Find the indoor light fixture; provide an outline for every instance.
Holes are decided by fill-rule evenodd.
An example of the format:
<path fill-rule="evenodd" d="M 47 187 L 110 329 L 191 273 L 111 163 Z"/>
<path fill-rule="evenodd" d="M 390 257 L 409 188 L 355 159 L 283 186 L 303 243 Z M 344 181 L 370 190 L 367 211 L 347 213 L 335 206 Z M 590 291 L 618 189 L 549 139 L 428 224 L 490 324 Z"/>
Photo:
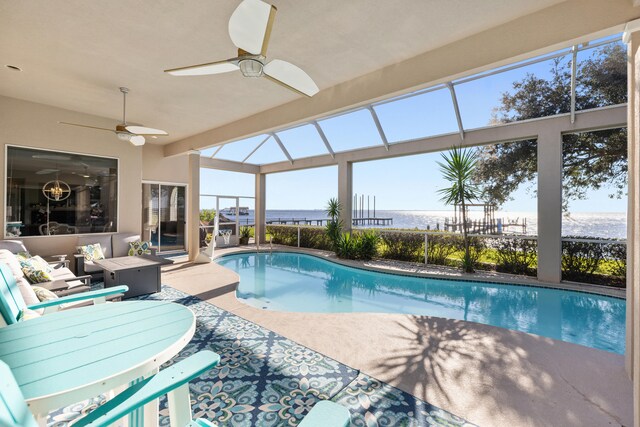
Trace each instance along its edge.
<path fill-rule="evenodd" d="M 63 181 L 57 180 L 47 182 L 42 189 L 43 194 L 50 200 L 59 201 L 67 199 L 70 195 L 70 188 L 68 184 Z"/>

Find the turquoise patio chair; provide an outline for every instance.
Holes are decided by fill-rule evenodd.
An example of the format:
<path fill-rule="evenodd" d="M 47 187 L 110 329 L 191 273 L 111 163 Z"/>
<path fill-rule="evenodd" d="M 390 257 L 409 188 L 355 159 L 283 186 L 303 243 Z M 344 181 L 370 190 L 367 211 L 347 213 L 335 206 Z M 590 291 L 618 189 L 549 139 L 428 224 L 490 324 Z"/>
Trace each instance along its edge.
<path fill-rule="evenodd" d="M 35 310 L 44 309 L 44 314 L 53 311 L 57 311 L 61 305 L 81 301 L 92 301 L 95 303 L 100 303 L 105 301 L 106 297 L 124 293 L 129 290 L 127 286 L 118 286 L 105 289 L 75 294 L 50 300 L 27 306 L 19 290 L 16 280 L 8 266 L 0 262 L 0 326 L 16 324 L 24 309 Z"/>
<path fill-rule="evenodd" d="M 163 395 L 168 395 L 170 417 L 172 426 L 207 427 L 215 427 L 215 424 L 201 418 L 193 420 L 191 412 L 189 388 L 188 382 L 214 367 L 220 362 L 219 354 L 206 350 L 197 353 L 128 388 L 107 402 L 73 423 L 73 427 L 101 427 L 110 425 L 120 419 Z M 39 427 L 30 411 L 8 365 L 0 361 L 0 427 Z"/>
<path fill-rule="evenodd" d="M 216 424 L 201 418 L 193 420 L 191 411 L 189 386 L 188 382 L 217 365 L 220 360 L 219 355 L 205 349 L 128 388 L 107 402 L 73 423 L 73 427 L 103 427 L 111 424 L 163 395 L 168 394 L 169 410 L 171 426 L 180 427 L 216 427 Z M 0 427 L 38 427 L 8 366 L 0 360 Z M 333 402 L 327 401 L 319 401 L 302 421 L 299 427 L 347 427 L 350 422 L 350 415 L 347 409 Z"/>

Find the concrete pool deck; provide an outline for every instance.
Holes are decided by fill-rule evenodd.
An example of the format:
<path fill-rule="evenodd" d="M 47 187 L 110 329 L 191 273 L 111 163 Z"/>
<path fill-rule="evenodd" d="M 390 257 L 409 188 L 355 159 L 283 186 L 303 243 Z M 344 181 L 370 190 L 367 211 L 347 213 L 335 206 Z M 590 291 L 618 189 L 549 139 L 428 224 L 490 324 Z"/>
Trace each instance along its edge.
<path fill-rule="evenodd" d="M 388 383 L 481 426 L 595 426 L 632 425 L 633 415 L 632 384 L 625 371 L 623 356 L 551 339 L 476 323 L 425 316 L 366 313 L 337 313 L 333 314 L 277 312 L 257 309 L 246 305 L 235 298 L 238 274 L 214 263 L 194 265 L 178 259 L 176 264 L 163 268 L 163 283 L 198 297 Z M 237 249 L 217 250 L 217 254 L 236 252 Z"/>

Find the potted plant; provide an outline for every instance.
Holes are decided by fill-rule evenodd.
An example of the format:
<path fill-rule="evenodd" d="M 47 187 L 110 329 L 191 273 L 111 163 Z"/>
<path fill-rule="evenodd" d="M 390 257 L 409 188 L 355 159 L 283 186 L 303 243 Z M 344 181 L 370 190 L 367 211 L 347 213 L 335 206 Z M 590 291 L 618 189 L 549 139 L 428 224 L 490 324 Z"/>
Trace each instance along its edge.
<path fill-rule="evenodd" d="M 249 239 L 251 236 L 252 232 L 252 228 L 248 226 L 242 226 L 241 228 L 240 226 L 240 231 L 239 244 L 243 245 L 247 245 L 249 243 Z"/>

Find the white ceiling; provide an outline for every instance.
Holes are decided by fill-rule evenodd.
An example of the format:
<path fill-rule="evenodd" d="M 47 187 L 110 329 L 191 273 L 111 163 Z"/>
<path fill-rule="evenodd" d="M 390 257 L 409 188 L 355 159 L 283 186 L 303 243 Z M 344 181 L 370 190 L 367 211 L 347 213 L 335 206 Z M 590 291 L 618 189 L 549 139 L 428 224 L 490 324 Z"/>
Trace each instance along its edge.
<path fill-rule="evenodd" d="M 167 130 L 171 135 L 148 142 L 164 144 L 204 131 L 290 101 L 300 96 L 266 80 L 245 78 L 238 72 L 214 76 L 174 77 L 164 74 L 163 69 L 225 59 L 237 55 L 227 33 L 228 19 L 239 0 L 111 0 L 107 1 L 71 0 L 0 0 L 0 94 L 119 120 L 122 106 L 119 86 L 129 87 L 127 120 Z M 563 1 L 559 0 L 331 0 L 315 1 L 273 0 L 278 10 L 267 59 L 279 58 L 292 62 L 307 71 L 322 90 L 337 84 Z M 8 63 L 24 70 L 17 72 L 5 68 Z"/>

